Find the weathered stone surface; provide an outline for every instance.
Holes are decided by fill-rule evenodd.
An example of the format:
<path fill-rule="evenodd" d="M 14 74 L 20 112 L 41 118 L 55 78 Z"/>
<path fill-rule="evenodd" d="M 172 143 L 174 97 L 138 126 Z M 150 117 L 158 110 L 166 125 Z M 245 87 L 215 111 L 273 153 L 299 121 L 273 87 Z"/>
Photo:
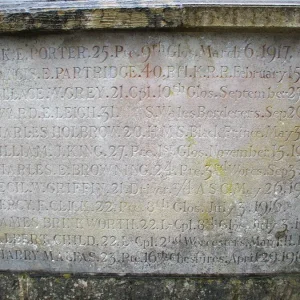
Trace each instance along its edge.
<path fill-rule="evenodd" d="M 22 37 L 3 37 L 0 42 L 1 83 L 0 206 L 0 266 L 1 270 L 117 274 L 230 274 L 299 272 L 299 163 L 300 152 L 299 59 L 298 35 L 246 33 L 204 33 L 91 33 Z"/>
<path fill-rule="evenodd" d="M 89 29 L 139 29 L 152 28 L 173 29 L 230 28 L 235 29 L 242 28 L 248 30 L 252 28 L 276 29 L 298 29 L 300 25 L 300 16 L 299 1 L 234 1 L 219 1 L 16 1 L 0 1 L 0 32 L 14 33 L 25 31 L 47 31 Z"/>
<path fill-rule="evenodd" d="M 268 35 L 271 41 L 275 35 L 269 31 L 275 29 L 285 30 L 290 38 L 290 30 L 299 28 L 299 12 L 298 1 L 268 1 L 261 2 L 247 1 L 248 4 L 255 4 L 256 7 L 240 7 L 240 1 L 226 1 L 227 7 L 218 7 L 217 1 L 210 1 L 210 5 L 199 5 L 191 7 L 183 2 L 168 1 L 167 5 L 161 5 L 163 1 L 151 1 L 151 10 L 147 1 L 118 1 L 117 6 L 115 1 L 9 1 L 1 0 L 0 5 L 1 13 L 0 32 L 15 33 L 23 31 L 29 32 L 83 29 L 148 28 L 201 29 L 206 28 L 227 29 L 243 28 L 246 37 L 251 35 L 251 29 L 258 28 Z M 0 276 L 0 299 L 143 299 L 258 299 L 270 300 L 285 299 L 299 299 L 299 275 L 276 275 L 260 277 L 254 276 L 241 277 L 231 276 L 224 276 L 192 278 L 183 273 L 181 277 L 117 277 L 77 276 L 67 273 L 60 276 L 42 275 L 27 273 L 16 275 L 7 272 Z M 15 212 L 2 209 L 1 220 L 10 218 Z M 17 239 L 19 249 L 26 247 L 26 235 Z M 13 269 L 19 265 L 20 259 L 15 260 L 11 259 L 11 264 L 6 268 Z M 298 91 L 296 77 L 289 84 Z M 17 233 L 31 231 L 30 225 L 27 229 L 22 229 L 22 224 Z M 292 259 L 296 255 L 288 251 L 285 258 Z M 279 241 L 286 232 L 276 232 Z M 285 35 L 281 35 L 276 41 L 278 46 Z M 260 4 L 264 5 L 268 2 L 272 7 L 257 7 Z M 298 265 L 286 270 L 293 273 Z M 22 126 L 33 123 L 25 119 Z M 52 60 L 46 62 L 42 65 L 48 67 Z M 281 89 L 281 83 L 271 85 Z M 6 230 L 7 226 L 1 221 L 1 227 Z M 269 270 L 273 273 L 273 265 L 268 265 Z M 294 60 L 290 62 L 294 67 L 298 67 Z M 294 69 L 293 76 L 297 76 L 298 69 Z M 49 266 L 41 267 L 41 272 L 45 271 Z M 212 165 L 219 169 L 218 164 L 212 161 Z M 50 229 L 52 235 L 58 229 Z M 28 260 L 26 267 L 33 265 Z M 236 33 L 231 31 L 231 39 Z M 5 46 L 15 44 L 10 41 Z M 15 87 L 20 88 L 19 80 Z M 20 159 L 19 164 L 26 162 Z M 6 178 L 2 173 L 1 180 Z M 37 63 L 33 68 L 39 68 Z M 1 117 L 2 122 L 7 117 Z M 37 214 L 33 211 L 31 217 Z M 1 158 L 5 163 L 9 161 Z M 16 231 L 13 227 L 10 232 Z M 65 202 L 67 197 L 62 197 Z M 287 106 L 285 101 L 282 105 Z M 6 69 L 8 64 L 4 63 Z M 296 40 L 295 35 L 292 40 Z M 277 57 L 274 62 L 278 62 Z M 12 247 L 8 245 L 7 249 Z"/>
<path fill-rule="evenodd" d="M 24 274 L 14 275 L 4 274 L 0 276 L 0 295 L 1 299 L 14 300 L 23 300 L 27 299 L 34 300 L 75 300 L 87 299 L 91 300 L 102 299 L 138 300 L 143 299 L 156 300 L 194 300 L 198 299 L 213 300 L 220 298 L 226 300 L 254 300 L 258 299 L 263 300 L 298 300 L 300 295 L 299 280 L 299 276 L 248 277 L 190 278 L 118 278 L 84 277 L 74 277 L 68 274 L 60 276 L 29 276 Z"/>

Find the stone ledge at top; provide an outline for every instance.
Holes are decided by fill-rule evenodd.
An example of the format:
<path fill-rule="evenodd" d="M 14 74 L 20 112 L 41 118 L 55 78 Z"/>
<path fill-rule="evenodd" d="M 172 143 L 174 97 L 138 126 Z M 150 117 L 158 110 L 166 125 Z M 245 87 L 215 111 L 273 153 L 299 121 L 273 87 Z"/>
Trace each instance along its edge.
<path fill-rule="evenodd" d="M 265 0 L 261 1 L 257 0 L 185 0 L 107 0 L 103 1 L 99 0 L 18 0 L 13 2 L 10 0 L 0 0 L 0 4 L 1 8 L 13 10 L 28 9 L 58 8 L 112 8 L 110 7 L 119 8 L 126 8 L 149 7 L 162 7 L 177 6 L 188 5 L 211 6 L 219 5 L 232 6 L 300 6 L 300 0 Z"/>
<path fill-rule="evenodd" d="M 181 29 L 222 28 L 233 28 L 300 29 L 300 0 L 278 0 L 274 1 L 268 0 L 261 1 L 255 0 L 204 0 L 200 1 L 182 0 L 108 0 L 104 1 L 96 0 L 21 0 L 17 1 L 5 0 L 0 0 L 0 33 L 9 33 L 27 31 L 49 31 L 91 29 L 153 29 L 157 28 L 168 29 L 176 28 Z"/>

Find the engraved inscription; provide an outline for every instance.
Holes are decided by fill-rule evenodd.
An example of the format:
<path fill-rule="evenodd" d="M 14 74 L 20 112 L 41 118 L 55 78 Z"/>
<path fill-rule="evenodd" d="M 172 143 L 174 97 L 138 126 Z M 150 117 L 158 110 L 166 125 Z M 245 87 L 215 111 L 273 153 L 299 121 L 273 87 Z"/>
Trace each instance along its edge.
<path fill-rule="evenodd" d="M 165 274 L 226 274 L 288 272 L 300 270 L 300 164 L 300 43 L 296 35 L 247 33 L 125 33 L 100 33 L 78 34 L 19 37 L 1 37 L 0 45 L 0 269 L 18 271 L 24 270 L 62 272 Z"/>

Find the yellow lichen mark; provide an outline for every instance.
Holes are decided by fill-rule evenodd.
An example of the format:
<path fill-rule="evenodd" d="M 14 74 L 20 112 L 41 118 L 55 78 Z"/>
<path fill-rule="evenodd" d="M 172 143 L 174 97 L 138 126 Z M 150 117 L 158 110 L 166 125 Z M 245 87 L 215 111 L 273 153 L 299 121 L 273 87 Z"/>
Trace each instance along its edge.
<path fill-rule="evenodd" d="M 212 219 L 211 215 L 207 212 L 201 212 L 199 216 L 199 225 L 202 226 L 203 226 L 203 228 L 207 229 L 211 228 L 212 224 Z"/>
<path fill-rule="evenodd" d="M 62 275 L 64 277 L 62 278 L 69 279 L 71 278 L 71 274 L 66 273 Z"/>
<path fill-rule="evenodd" d="M 58 16 L 64 16 L 65 15 L 65 11 L 61 10 L 57 10 L 56 12 Z"/>
<path fill-rule="evenodd" d="M 21 275 L 20 273 L 20 278 L 25 280 L 26 279 L 30 278 L 29 277 L 26 273 L 22 273 Z"/>
<path fill-rule="evenodd" d="M 247 196 L 249 192 L 245 183 L 243 181 L 242 183 L 238 182 L 233 182 L 232 179 L 228 179 L 227 181 L 223 183 L 223 190 L 222 188 L 223 195 L 223 199 L 228 201 L 233 202 L 239 201 L 240 202 L 244 200 L 245 196 Z"/>
<path fill-rule="evenodd" d="M 236 182 L 236 180 L 232 178 L 231 174 L 225 171 L 219 159 L 210 157 L 205 160 L 205 167 L 211 171 L 212 175 L 211 177 L 215 184 L 215 185 L 220 187 L 220 191 L 222 199 L 228 202 L 243 201 L 244 196 L 248 193 L 247 187 L 245 183 Z M 212 177 L 215 173 L 218 177 Z"/>
<path fill-rule="evenodd" d="M 101 10 L 101 17 L 97 17 L 97 24 L 93 24 L 97 25 L 101 24 L 101 28 L 112 28 L 112 24 L 116 28 L 134 28 L 142 26 L 149 26 L 149 19 L 147 13 L 140 10 L 127 10 L 112 8 Z M 95 12 L 99 12 L 96 9 Z"/>
<path fill-rule="evenodd" d="M 211 279 L 207 278 L 206 280 L 205 278 L 205 282 L 210 285 L 213 284 L 219 284 L 220 282 L 220 280 L 218 279 Z"/>
<path fill-rule="evenodd" d="M 229 195 L 231 195 L 233 192 L 233 184 L 234 183 L 230 182 L 226 185 L 226 189 L 225 193 Z"/>
<path fill-rule="evenodd" d="M 249 142 L 253 145 L 253 150 L 262 150 L 261 153 L 257 152 L 255 164 L 259 165 L 259 169 L 270 170 L 272 172 L 279 169 L 286 170 L 292 166 L 297 166 L 297 156 L 292 153 L 295 145 L 299 139 L 299 128 L 298 130 L 299 123 L 293 119 L 288 117 L 292 112 L 291 108 L 285 108 L 268 105 L 273 113 L 278 111 L 282 113 L 284 117 L 277 116 L 279 117 L 275 122 L 271 122 L 267 129 L 263 132 L 265 136 L 263 138 L 255 136 L 252 136 Z M 293 172 L 287 172 L 285 178 L 284 175 L 278 176 L 278 180 L 288 180 L 292 173 Z M 247 178 L 251 180 L 251 175 Z"/>
<path fill-rule="evenodd" d="M 191 147 L 197 144 L 195 138 L 192 136 L 188 136 L 187 138 L 186 136 L 186 140 L 188 143 L 188 147 Z"/>
<path fill-rule="evenodd" d="M 219 160 L 220 159 L 212 158 L 214 157 L 210 157 L 206 159 L 205 163 L 205 167 L 208 167 L 212 169 L 212 171 L 214 171 L 220 176 L 225 176 L 225 173 Z"/>
<path fill-rule="evenodd" d="M 231 299 L 236 300 L 240 299 L 240 298 L 242 294 L 243 289 L 243 285 L 241 281 L 242 280 L 236 279 L 232 279 L 231 281 L 230 279 L 231 293 Z"/>

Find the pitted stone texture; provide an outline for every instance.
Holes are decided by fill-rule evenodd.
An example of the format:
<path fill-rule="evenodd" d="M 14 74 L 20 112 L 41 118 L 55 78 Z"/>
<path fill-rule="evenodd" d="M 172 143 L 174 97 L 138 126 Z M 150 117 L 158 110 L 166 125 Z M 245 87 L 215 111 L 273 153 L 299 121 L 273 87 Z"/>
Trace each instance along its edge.
<path fill-rule="evenodd" d="M 27 275 L 6 275 L 2 274 L 0 278 L 1 299 L 12 300 L 30 299 L 31 300 L 75 300 L 87 299 L 91 300 L 102 299 L 138 300 L 142 299 L 157 300 L 199 300 L 203 299 L 210 300 L 214 300 L 220 298 L 226 300 L 253 300 L 257 299 L 264 300 L 295 300 L 299 299 L 300 292 L 299 285 L 299 276 L 276 276 L 271 278 L 267 277 L 213 278 L 111 278 L 59 276 L 55 277 L 47 276 L 37 276 L 31 277 Z"/>
<path fill-rule="evenodd" d="M 61 30 L 65 31 L 91 29 L 131 29 L 164 28 L 191 29 L 212 28 L 216 29 L 241 28 L 248 30 L 252 28 L 263 28 L 264 30 L 285 29 L 289 31 L 300 27 L 299 21 L 300 17 L 299 1 L 216 1 L 118 1 L 113 0 L 109 1 L 13 1 L 0 1 L 0 32 L 11 33 L 26 31 L 54 31 Z"/>
<path fill-rule="evenodd" d="M 73 34 L 20 37 L 3 37 L 0 42 L 0 118 L 0 210 L 0 266 L 1 270 L 112 274 L 231 274 L 299 272 L 300 251 L 299 220 L 300 97 L 299 44 L 298 35 L 247 33 L 196 33 L 114 32 L 108 33 L 91 32 Z"/>

